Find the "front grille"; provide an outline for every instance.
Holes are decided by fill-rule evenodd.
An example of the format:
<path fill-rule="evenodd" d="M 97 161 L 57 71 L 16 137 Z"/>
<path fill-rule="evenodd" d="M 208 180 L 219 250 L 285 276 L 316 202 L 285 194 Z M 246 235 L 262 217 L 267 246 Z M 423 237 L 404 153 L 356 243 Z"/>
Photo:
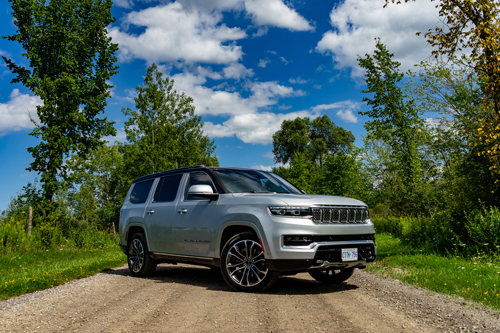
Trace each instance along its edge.
<path fill-rule="evenodd" d="M 369 218 L 368 209 L 363 206 L 311 206 L 313 222 L 320 223 L 367 223 Z"/>
<path fill-rule="evenodd" d="M 340 241 L 347 241 L 370 240 L 375 241 L 375 234 L 361 234 L 359 235 L 284 235 L 283 238 L 285 246 L 305 246 L 317 242 Z"/>

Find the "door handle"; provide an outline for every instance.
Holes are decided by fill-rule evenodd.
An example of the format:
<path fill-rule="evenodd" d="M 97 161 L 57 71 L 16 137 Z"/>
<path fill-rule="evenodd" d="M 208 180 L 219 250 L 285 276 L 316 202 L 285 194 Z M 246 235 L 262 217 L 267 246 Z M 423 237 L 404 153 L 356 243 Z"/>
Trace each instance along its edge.
<path fill-rule="evenodd" d="M 149 210 L 151 211 L 147 211 L 146 214 L 153 214 L 154 212 L 154 210 Z"/>
<path fill-rule="evenodd" d="M 177 211 L 179 212 L 177 213 L 183 214 L 188 212 L 188 210 L 186 209 L 182 209 Z"/>

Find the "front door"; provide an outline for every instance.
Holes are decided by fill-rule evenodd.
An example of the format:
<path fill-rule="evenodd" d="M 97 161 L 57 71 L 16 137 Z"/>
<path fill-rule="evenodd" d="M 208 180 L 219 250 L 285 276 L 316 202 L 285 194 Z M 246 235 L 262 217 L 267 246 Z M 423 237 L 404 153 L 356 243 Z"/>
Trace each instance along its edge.
<path fill-rule="evenodd" d="M 203 198 L 189 197 L 187 192 L 190 186 L 199 184 L 210 185 L 216 194 L 216 189 L 208 174 L 204 172 L 193 172 L 189 174 L 182 197 L 177 201 L 173 234 L 175 241 L 173 245 L 175 254 L 202 257 L 214 257 L 215 240 L 214 233 L 214 218 L 217 206 L 217 201 L 212 201 Z"/>

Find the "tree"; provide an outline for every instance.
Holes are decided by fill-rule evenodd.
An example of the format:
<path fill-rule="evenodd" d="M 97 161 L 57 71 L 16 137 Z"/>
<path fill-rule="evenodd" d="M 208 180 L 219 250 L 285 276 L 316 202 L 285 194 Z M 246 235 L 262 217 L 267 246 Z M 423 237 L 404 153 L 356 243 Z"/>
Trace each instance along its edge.
<path fill-rule="evenodd" d="M 71 173 L 68 178 L 68 205 L 71 209 L 75 220 L 86 223 L 95 225 L 101 229 L 109 228 L 114 220 L 118 223 L 119 215 L 119 211 L 130 185 L 126 175 L 127 174 L 124 163 L 124 155 L 121 149 L 122 145 L 118 143 L 111 145 L 104 145 L 94 150 L 90 151 L 86 159 L 75 155 L 66 161 Z"/>
<path fill-rule="evenodd" d="M 284 120 L 280 129 L 273 136 L 273 152 L 275 156 L 274 162 L 285 164 L 291 161 L 295 153 L 304 153 L 308 160 L 321 166 L 326 156 L 341 153 L 347 153 L 355 140 L 354 136 L 351 131 L 348 131 L 337 125 L 326 115 L 314 119 L 312 122 L 308 117 L 301 118 L 299 117 L 293 120 Z"/>
<path fill-rule="evenodd" d="M 16 75 L 11 83 L 21 83 L 43 100 L 43 105 L 37 107 L 37 114 L 40 121 L 29 135 L 41 138 L 41 142 L 35 147 L 28 148 L 34 159 L 28 170 L 40 172 L 43 191 L 46 202 L 51 208 L 53 197 L 59 187 L 57 176 L 67 170 L 64 161 L 72 152 L 84 157 L 88 151 L 102 145 L 100 137 L 115 134 L 113 123 L 99 116 L 107 105 L 106 98 L 110 96 L 109 89 L 113 87 L 106 81 L 117 72 L 115 53 L 118 49 L 117 45 L 112 43 L 105 27 L 114 21 L 111 14 L 112 0 L 85 0 L 79 1 L 57 0 L 9 0 L 12 4 L 12 13 L 17 30 L 16 34 L 3 37 L 11 41 L 19 42 L 25 50 L 23 54 L 29 61 L 28 67 L 15 64 L 11 59 L 3 58 L 10 70 Z"/>
<path fill-rule="evenodd" d="M 314 193 L 319 193 L 316 185 L 320 168 L 314 163 L 308 160 L 303 152 L 295 152 L 290 159 L 290 165 L 287 167 L 283 166 L 273 167 L 272 172 L 281 176 L 291 182 L 296 186 L 307 193 L 311 194 Z"/>
<path fill-rule="evenodd" d="M 488 157 L 479 153 L 485 149 L 483 142 L 475 135 L 477 125 L 473 119 L 486 117 L 484 109 L 480 102 L 484 96 L 481 87 L 482 83 L 470 67 L 458 61 L 438 62 L 425 62 L 420 65 L 424 69 L 417 74 L 413 74 L 417 79 L 409 82 L 407 93 L 413 96 L 420 110 L 428 113 L 428 119 L 432 119 L 432 125 L 429 129 L 430 138 L 426 143 L 427 149 L 430 153 L 429 164 L 433 162 L 434 172 L 430 175 L 436 180 L 436 185 L 442 188 L 434 190 L 442 192 L 449 210 L 453 209 L 461 214 L 475 209 L 479 209 L 484 205 L 498 205 L 499 197 L 497 181 L 500 175 L 489 171 L 493 163 Z"/>
<path fill-rule="evenodd" d="M 398 69 L 400 63 L 392 60 L 393 54 L 388 51 L 384 44 L 377 40 L 376 49 L 373 56 L 366 54 L 365 58 L 358 57 L 359 66 L 366 70 L 365 79 L 368 88 L 361 93 L 374 94 L 372 98 L 364 97 L 363 101 L 373 108 L 369 111 L 359 113 L 363 115 L 368 115 L 372 120 L 366 122 L 365 126 L 369 138 L 384 141 L 390 146 L 396 160 L 403 171 L 403 175 L 406 185 L 410 188 L 420 181 L 420 163 L 417 150 L 418 132 L 425 128 L 423 121 L 419 116 L 413 100 L 404 95 L 403 91 L 398 85 L 404 76 Z"/>
<path fill-rule="evenodd" d="M 362 172 L 359 160 L 354 156 L 358 155 L 353 150 L 353 154 L 340 154 L 333 156 L 329 155 L 325 159 L 324 167 L 320 175 L 318 185 L 320 189 L 319 193 L 327 195 L 346 196 L 364 200 L 366 190 Z"/>
<path fill-rule="evenodd" d="M 122 112 L 129 117 L 125 124 L 125 130 L 129 144 L 125 148 L 125 158 L 130 165 L 129 169 L 132 178 L 169 169 L 198 164 L 218 166 L 218 159 L 213 154 L 216 147 L 213 141 L 203 134 L 201 117 L 194 114 L 195 107 L 192 98 L 173 90 L 174 81 L 167 77 L 163 78 L 163 75 L 153 63 L 147 70 L 143 86 L 136 86 L 137 96 L 134 100 L 136 109 L 122 108 Z"/>
<path fill-rule="evenodd" d="M 443 56 L 453 59 L 459 58 L 467 64 L 472 66 L 479 80 L 483 82 L 482 87 L 484 95 L 482 102 L 485 115 L 474 120 L 478 123 L 476 135 L 485 146 L 481 153 L 487 155 L 494 163 L 492 170 L 496 169 L 496 172 L 500 172 L 500 45 L 500 21 L 498 15 L 500 11 L 500 3 L 496 0 L 483 0 L 479 1 L 463 0 L 442 0 L 435 6 L 439 8 L 439 14 L 446 25 L 445 29 L 438 27 L 429 30 L 425 35 L 429 43 L 437 48 L 432 53 L 437 57 Z M 471 53 L 470 59 L 467 53 Z"/>

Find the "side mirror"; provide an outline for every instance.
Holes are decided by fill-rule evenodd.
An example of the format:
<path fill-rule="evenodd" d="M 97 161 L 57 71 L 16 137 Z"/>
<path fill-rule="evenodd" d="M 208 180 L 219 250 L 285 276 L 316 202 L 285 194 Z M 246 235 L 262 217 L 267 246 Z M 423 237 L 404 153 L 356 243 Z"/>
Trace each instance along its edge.
<path fill-rule="evenodd" d="M 209 185 L 193 185 L 189 188 L 188 192 L 188 196 L 195 197 L 206 198 L 211 200 L 217 200 L 219 196 L 219 194 L 218 193 L 214 193 L 212 187 Z"/>

